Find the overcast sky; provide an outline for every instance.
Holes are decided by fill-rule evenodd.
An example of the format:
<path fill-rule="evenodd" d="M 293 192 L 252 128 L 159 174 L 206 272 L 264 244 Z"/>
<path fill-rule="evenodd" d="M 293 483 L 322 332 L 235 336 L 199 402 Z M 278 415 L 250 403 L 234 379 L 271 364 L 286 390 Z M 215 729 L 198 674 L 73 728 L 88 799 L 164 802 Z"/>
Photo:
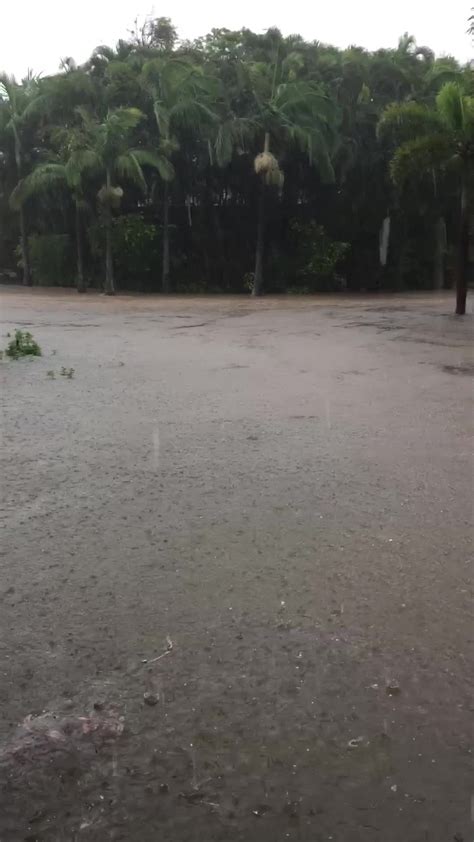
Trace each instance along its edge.
<path fill-rule="evenodd" d="M 223 0 L 162 0 L 153 6 L 153 0 L 75 0 L 3 0 L 0 24 L 0 68 L 21 78 L 29 67 L 36 72 L 50 73 L 57 70 L 61 57 L 72 56 L 80 63 L 87 59 L 95 46 L 106 43 L 112 45 L 132 27 L 134 18 L 154 11 L 155 16 L 170 16 L 182 38 L 193 38 L 204 34 L 214 27 L 240 28 L 245 26 L 259 32 L 276 25 L 285 34 L 298 33 L 310 40 L 315 39 L 342 47 L 355 43 L 370 49 L 395 46 L 400 35 L 406 31 L 415 36 L 419 44 L 429 46 L 439 54 L 450 54 L 465 62 L 474 57 L 474 49 L 466 31 L 472 0 L 451 0 L 448 4 L 431 0 L 328 0 L 319 3 L 312 0 L 301 0 L 267 3 L 245 0 L 227 3 Z"/>

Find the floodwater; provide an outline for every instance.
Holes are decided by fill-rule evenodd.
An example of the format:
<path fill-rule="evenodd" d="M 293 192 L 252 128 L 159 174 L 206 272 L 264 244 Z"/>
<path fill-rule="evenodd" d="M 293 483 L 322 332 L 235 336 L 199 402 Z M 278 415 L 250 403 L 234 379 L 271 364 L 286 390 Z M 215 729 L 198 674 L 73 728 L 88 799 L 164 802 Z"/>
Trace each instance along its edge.
<path fill-rule="evenodd" d="M 41 359 L 1 362 L 3 456 L 2 501 L 5 514 L 0 579 L 0 842 L 324 842 L 467 842 L 471 841 L 472 633 L 470 553 L 472 533 L 472 317 L 454 318 L 452 296 L 261 299 L 228 298 L 198 299 L 79 296 L 73 293 L 6 289 L 1 310 L 2 344 L 15 326 L 30 330 L 43 348 Z M 72 378 L 60 375 L 62 367 L 75 369 Z"/>

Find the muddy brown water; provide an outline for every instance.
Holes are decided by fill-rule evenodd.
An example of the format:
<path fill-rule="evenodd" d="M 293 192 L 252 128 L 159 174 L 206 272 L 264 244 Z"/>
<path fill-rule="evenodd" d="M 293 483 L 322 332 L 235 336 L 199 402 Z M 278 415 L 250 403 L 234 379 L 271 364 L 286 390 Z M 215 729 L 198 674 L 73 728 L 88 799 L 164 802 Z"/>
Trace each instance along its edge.
<path fill-rule="evenodd" d="M 158 842 L 324 842 L 458 842 L 471 840 L 472 620 L 470 557 L 472 530 L 472 317 L 453 318 L 451 295 L 344 299 L 197 299 L 78 296 L 72 293 L 5 289 L 1 311 L 2 345 L 9 330 L 26 326 L 43 346 L 41 359 L 1 363 L 3 456 L 2 501 L 4 512 L 0 588 L 0 842 Z M 89 716 L 104 722 L 111 712 L 123 722 L 123 734 L 99 724 L 92 734 L 76 725 Z M 72 381 L 58 374 L 62 366 L 75 369 Z"/>

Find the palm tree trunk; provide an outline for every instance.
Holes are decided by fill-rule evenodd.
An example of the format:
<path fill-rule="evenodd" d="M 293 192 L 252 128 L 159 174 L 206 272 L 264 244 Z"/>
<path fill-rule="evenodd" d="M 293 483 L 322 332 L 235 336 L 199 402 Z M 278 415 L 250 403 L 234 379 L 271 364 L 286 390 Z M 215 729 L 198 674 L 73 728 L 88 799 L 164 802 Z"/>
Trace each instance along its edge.
<path fill-rule="evenodd" d="M 162 292 L 165 294 L 169 294 L 170 290 L 170 247 L 169 240 L 169 186 L 167 182 L 164 183 L 163 208 L 163 241 L 162 246 L 163 250 L 162 259 Z"/>
<path fill-rule="evenodd" d="M 469 219 L 466 182 L 464 181 L 461 192 L 460 222 L 459 229 L 458 254 L 457 264 L 456 287 L 456 315 L 464 315 L 466 311 L 467 287 L 469 263 Z"/>
<path fill-rule="evenodd" d="M 32 286 L 32 279 L 30 263 L 28 240 L 26 229 L 25 217 L 23 208 L 20 208 L 19 214 L 20 224 L 20 232 L 21 252 L 23 268 L 23 286 Z"/>
<path fill-rule="evenodd" d="M 113 268 L 112 239 L 112 219 L 109 211 L 107 215 L 105 230 L 106 242 L 106 265 L 105 288 L 105 295 L 115 295 L 114 277 Z"/>
<path fill-rule="evenodd" d="M 83 260 L 83 253 L 82 232 L 81 217 L 79 204 L 76 200 L 75 207 L 75 219 L 77 259 L 77 289 L 78 293 L 86 293 L 86 287 L 84 275 Z"/>
<path fill-rule="evenodd" d="M 105 289 L 105 295 L 115 295 L 113 262 L 112 243 L 112 211 L 110 207 L 106 209 L 105 231 L 106 239 L 106 266 Z M 106 177 L 108 191 L 111 187 L 111 174 L 108 169 Z"/>
<path fill-rule="evenodd" d="M 265 220 L 265 185 L 262 179 L 258 207 L 257 235 L 256 250 L 254 281 L 252 296 L 261 296 L 263 292 L 263 268 L 264 246 Z"/>
<path fill-rule="evenodd" d="M 254 280 L 254 284 L 252 294 L 254 296 L 261 296 L 263 292 L 263 269 L 264 247 L 265 223 L 265 184 L 263 178 L 262 180 L 258 204 L 257 221 L 257 231 L 256 254 Z M 264 141 L 264 152 L 268 154 L 270 143 L 270 134 L 266 131 Z"/>

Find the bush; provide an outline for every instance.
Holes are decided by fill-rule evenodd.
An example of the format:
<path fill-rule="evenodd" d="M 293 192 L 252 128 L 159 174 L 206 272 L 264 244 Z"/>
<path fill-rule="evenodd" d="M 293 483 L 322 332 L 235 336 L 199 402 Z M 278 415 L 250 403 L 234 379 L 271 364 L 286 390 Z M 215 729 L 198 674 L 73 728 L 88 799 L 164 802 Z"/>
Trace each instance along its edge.
<path fill-rule="evenodd" d="M 113 232 L 114 261 L 116 268 L 117 279 L 122 288 L 133 289 L 138 281 L 141 288 L 156 288 L 160 272 L 160 258 L 161 254 L 159 230 L 154 224 L 145 221 L 140 214 L 120 216 L 114 219 Z"/>
<path fill-rule="evenodd" d="M 22 331 L 17 329 L 14 336 L 8 344 L 5 354 L 14 360 L 24 356 L 41 356 L 42 353 L 39 345 L 33 338 L 31 333 Z"/>
<path fill-rule="evenodd" d="M 344 259 L 350 248 L 349 243 L 332 240 L 322 226 L 313 221 L 306 223 L 294 221 L 290 225 L 295 241 L 295 253 L 297 286 L 302 286 L 307 291 L 323 291 L 338 290 L 345 287 L 344 279 L 336 274 L 336 267 Z"/>
<path fill-rule="evenodd" d="M 75 261 L 74 250 L 68 234 L 53 234 L 49 235 L 35 234 L 30 236 L 28 240 L 29 244 L 31 267 L 34 283 L 46 286 L 73 286 L 75 282 Z"/>

